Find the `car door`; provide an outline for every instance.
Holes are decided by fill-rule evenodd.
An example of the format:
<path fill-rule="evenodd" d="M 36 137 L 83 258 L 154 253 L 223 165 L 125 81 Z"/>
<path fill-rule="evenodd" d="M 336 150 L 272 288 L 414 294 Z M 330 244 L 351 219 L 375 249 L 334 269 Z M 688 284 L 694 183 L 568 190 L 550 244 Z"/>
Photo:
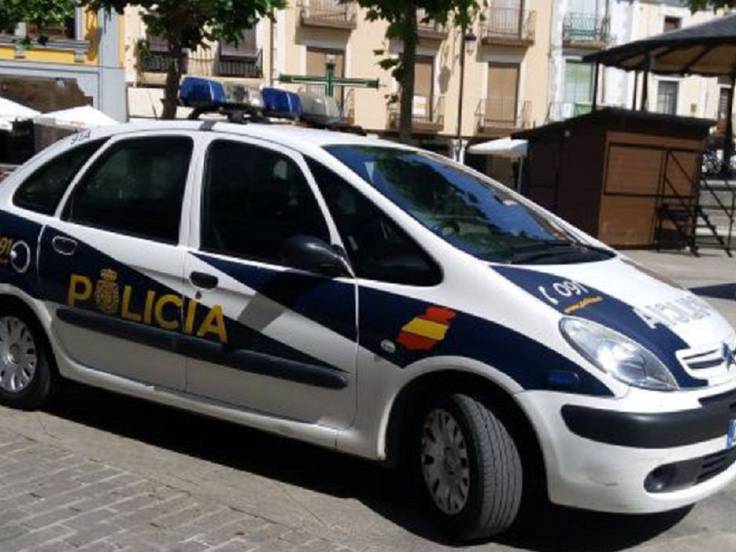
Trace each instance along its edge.
<path fill-rule="evenodd" d="M 191 248 L 185 260 L 185 273 L 202 313 L 193 313 L 187 352 L 187 392 L 272 415 L 342 428 L 350 424 L 355 411 L 356 313 L 356 284 L 351 277 L 334 278 L 293 268 L 282 259 L 284 241 L 296 235 L 309 235 L 339 246 L 339 237 L 302 159 L 289 150 L 246 139 L 214 138 L 208 147 L 201 176 L 202 190 L 193 199 Z"/>
<path fill-rule="evenodd" d="M 178 246 L 181 234 L 188 226 L 182 215 L 194 146 L 194 134 L 147 134 L 113 139 L 72 186 L 57 219 L 44 228 L 40 242 L 39 274 L 44 297 L 56 311 L 51 329 L 70 358 L 86 367 L 173 389 L 184 389 L 185 363 L 183 357 L 175 352 L 176 336 L 182 327 L 184 250 Z"/>

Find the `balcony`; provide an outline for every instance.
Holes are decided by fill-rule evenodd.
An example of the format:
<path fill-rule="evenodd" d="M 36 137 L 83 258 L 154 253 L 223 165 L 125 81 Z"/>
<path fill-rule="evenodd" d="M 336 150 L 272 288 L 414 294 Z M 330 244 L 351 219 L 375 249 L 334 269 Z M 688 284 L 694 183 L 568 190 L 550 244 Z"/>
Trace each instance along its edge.
<path fill-rule="evenodd" d="M 574 117 L 587 114 L 592 111 L 592 102 L 580 101 L 582 102 L 553 102 L 549 104 L 547 116 L 547 122 L 553 122 L 565 120 Z"/>
<path fill-rule="evenodd" d="M 141 52 L 139 56 L 138 65 L 140 72 L 145 73 L 159 73 L 163 74 L 167 73 L 172 56 L 168 52 L 158 51 L 151 51 L 147 52 Z M 184 55 L 181 61 L 183 65 L 182 73 L 188 73 L 188 59 L 186 55 Z"/>
<path fill-rule="evenodd" d="M 423 96 L 414 96 L 413 108 L 412 112 L 413 130 L 417 132 L 424 132 L 435 133 L 441 131 L 444 127 L 444 96 L 429 97 Z M 389 128 L 396 130 L 399 126 L 400 112 L 399 103 L 392 103 L 389 108 Z"/>
<path fill-rule="evenodd" d="M 536 21 L 536 12 L 523 10 L 515 8 L 492 8 L 487 9 L 486 19 L 481 26 L 481 37 L 482 43 L 488 45 L 521 47 L 525 48 L 534 45 Z"/>
<path fill-rule="evenodd" d="M 300 7 L 300 22 L 302 26 L 351 30 L 356 28 L 357 11 L 356 6 L 353 2 L 341 3 L 337 0 L 304 0 Z"/>
<path fill-rule="evenodd" d="M 567 47 L 573 47 L 589 49 L 602 49 L 606 47 L 609 40 L 610 24 L 609 18 L 594 14 L 570 12 L 566 15 L 563 22 L 563 45 Z"/>
<path fill-rule="evenodd" d="M 524 101 L 521 105 L 521 109 L 517 111 L 518 100 L 514 97 L 500 97 L 480 100 L 476 112 L 477 126 L 479 133 L 492 136 L 502 136 L 516 130 L 531 128 L 532 124 L 531 117 L 531 101 Z"/>
<path fill-rule="evenodd" d="M 420 9 L 417 12 L 417 34 L 420 39 L 435 40 L 443 40 L 447 38 L 448 34 L 447 27 L 431 19 L 424 10 Z"/>
<path fill-rule="evenodd" d="M 189 73 L 198 76 L 208 76 L 248 79 L 258 79 L 262 77 L 262 51 L 258 50 L 247 54 L 239 55 L 225 55 L 220 47 L 216 56 L 208 55 L 208 50 L 201 50 L 189 57 L 188 64 Z"/>
<path fill-rule="evenodd" d="M 248 56 L 222 56 L 219 50 L 214 56 L 207 50 L 202 49 L 193 54 L 185 55 L 183 59 L 183 73 L 197 76 L 210 77 L 223 77 L 241 79 L 258 79 L 262 77 L 262 54 L 260 50 Z M 171 56 L 166 52 L 153 52 L 145 53 L 141 52 L 138 65 L 140 72 L 144 74 L 142 81 L 159 84 L 163 84 L 163 75 L 167 72 Z"/>

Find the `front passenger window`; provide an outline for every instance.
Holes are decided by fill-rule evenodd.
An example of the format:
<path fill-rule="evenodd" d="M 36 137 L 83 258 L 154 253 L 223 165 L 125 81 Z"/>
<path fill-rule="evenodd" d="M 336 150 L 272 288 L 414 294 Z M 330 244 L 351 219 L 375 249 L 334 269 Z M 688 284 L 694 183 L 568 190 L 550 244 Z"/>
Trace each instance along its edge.
<path fill-rule="evenodd" d="M 289 158 L 275 151 L 247 144 L 221 140 L 217 140 L 210 147 L 207 160 L 203 199 L 201 245 L 203 250 L 276 264 L 284 264 L 282 253 L 285 241 L 294 236 L 303 235 L 318 237 L 329 244 L 330 238 L 328 228 L 317 202 L 300 168 Z"/>
<path fill-rule="evenodd" d="M 442 277 L 438 266 L 404 231 L 369 200 L 334 172 L 312 159 L 308 159 L 307 162 L 340 233 L 357 276 L 368 279 L 387 282 L 424 286 L 434 285 L 440 282 Z"/>

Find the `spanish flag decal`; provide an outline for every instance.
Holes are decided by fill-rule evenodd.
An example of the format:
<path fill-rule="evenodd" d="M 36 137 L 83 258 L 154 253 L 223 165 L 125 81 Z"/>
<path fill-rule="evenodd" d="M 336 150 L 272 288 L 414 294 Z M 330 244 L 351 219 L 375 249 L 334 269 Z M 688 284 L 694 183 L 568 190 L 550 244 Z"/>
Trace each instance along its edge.
<path fill-rule="evenodd" d="M 450 321 L 457 315 L 454 311 L 445 307 L 431 306 L 426 309 L 424 314 L 415 317 L 402 327 L 397 338 L 398 343 L 408 350 L 421 350 L 426 351 L 431 350 L 436 346 L 445 338 L 446 334 L 450 327 Z"/>

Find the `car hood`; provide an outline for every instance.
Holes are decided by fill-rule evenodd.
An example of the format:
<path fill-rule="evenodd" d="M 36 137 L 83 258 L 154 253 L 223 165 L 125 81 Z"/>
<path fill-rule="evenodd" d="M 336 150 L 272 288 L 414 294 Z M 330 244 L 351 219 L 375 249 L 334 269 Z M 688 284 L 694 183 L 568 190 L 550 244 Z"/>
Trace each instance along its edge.
<path fill-rule="evenodd" d="M 736 377 L 736 363 L 733 356 L 736 345 L 736 335 L 727 321 L 711 306 L 687 290 L 626 258 L 619 256 L 606 261 L 576 264 L 520 266 L 497 265 L 492 268 L 499 274 L 563 316 L 575 316 L 604 325 L 636 341 L 658 356 L 670 369 L 682 388 L 694 388 L 718 384 Z"/>

